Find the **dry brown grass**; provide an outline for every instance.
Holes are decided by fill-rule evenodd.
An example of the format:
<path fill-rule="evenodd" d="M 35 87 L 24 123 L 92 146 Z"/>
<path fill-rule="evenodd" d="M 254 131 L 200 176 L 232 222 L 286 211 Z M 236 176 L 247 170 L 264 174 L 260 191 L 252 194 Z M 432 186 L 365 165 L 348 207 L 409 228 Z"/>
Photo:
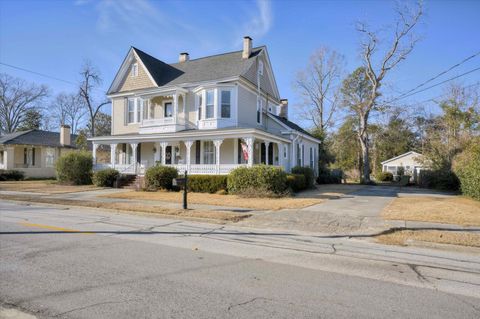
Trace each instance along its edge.
<path fill-rule="evenodd" d="M 301 208 L 320 203 L 324 200 L 320 199 L 310 198 L 287 197 L 283 198 L 246 198 L 235 195 L 226 195 L 202 193 L 188 193 L 188 203 L 221 206 L 226 206 L 252 209 L 259 210 L 276 210 L 294 208 Z M 103 197 L 114 198 L 138 200 L 144 200 L 161 201 L 181 203 L 183 194 L 182 192 L 173 192 L 159 191 L 157 192 L 129 192 L 113 194 L 103 195 Z"/>
<path fill-rule="evenodd" d="M 63 185 L 59 184 L 54 180 L 38 180 L 36 181 L 8 181 L 0 182 L 0 191 L 7 191 L 30 192 L 37 193 L 56 194 L 89 191 L 101 188 L 99 188 L 93 185 Z"/>
<path fill-rule="evenodd" d="M 458 245 L 474 247 L 480 247 L 480 234 L 476 233 L 434 230 L 401 230 L 388 234 L 381 235 L 376 237 L 377 241 L 384 244 L 395 245 L 407 245 L 408 240 L 427 242 Z"/>
<path fill-rule="evenodd" d="M 82 200 L 83 201 L 66 199 L 48 198 L 36 196 L 20 195 L 0 195 L 0 199 L 28 202 L 51 204 L 72 206 L 89 207 L 94 208 L 109 209 L 129 212 L 155 214 L 179 217 L 185 217 L 195 219 L 204 219 L 223 222 L 236 222 L 251 216 L 250 214 L 244 214 L 222 211 L 212 211 L 192 210 L 174 209 L 157 206 L 135 204 L 129 203 L 110 203 Z"/>
<path fill-rule="evenodd" d="M 419 221 L 455 224 L 466 226 L 480 226 L 480 202 L 459 196 L 445 198 L 435 197 L 404 197 L 395 199 L 386 207 L 382 213 L 384 219 L 396 220 Z"/>

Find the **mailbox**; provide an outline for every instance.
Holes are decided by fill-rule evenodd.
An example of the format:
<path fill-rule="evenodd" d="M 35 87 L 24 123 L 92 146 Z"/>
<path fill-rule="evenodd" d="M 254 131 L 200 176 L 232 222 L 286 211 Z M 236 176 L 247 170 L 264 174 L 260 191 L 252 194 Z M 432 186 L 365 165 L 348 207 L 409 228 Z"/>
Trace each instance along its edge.
<path fill-rule="evenodd" d="M 184 186 L 185 186 L 185 178 L 174 178 L 172 181 L 172 185 L 175 186 L 179 187 Z"/>

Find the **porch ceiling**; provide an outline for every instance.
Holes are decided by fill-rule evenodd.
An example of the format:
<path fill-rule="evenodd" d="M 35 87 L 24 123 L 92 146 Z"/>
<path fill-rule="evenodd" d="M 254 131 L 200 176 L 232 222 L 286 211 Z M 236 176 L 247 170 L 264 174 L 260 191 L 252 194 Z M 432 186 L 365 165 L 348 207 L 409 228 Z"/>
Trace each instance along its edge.
<path fill-rule="evenodd" d="M 188 130 L 172 133 L 150 134 L 134 134 L 122 135 L 106 136 L 90 138 L 87 140 L 100 144 L 109 144 L 130 142 L 131 143 L 170 141 L 201 140 L 209 140 L 235 138 L 253 137 L 257 139 L 280 143 L 290 143 L 291 141 L 287 138 L 275 135 L 261 130 L 249 128 L 232 128 L 230 129 L 206 130 Z"/>

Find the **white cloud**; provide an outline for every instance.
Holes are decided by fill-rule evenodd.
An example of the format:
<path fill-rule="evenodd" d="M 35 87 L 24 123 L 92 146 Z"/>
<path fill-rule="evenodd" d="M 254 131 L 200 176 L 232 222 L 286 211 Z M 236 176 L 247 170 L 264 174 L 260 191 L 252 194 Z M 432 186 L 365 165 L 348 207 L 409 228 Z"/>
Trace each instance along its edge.
<path fill-rule="evenodd" d="M 255 13 L 243 26 L 242 31 L 245 35 L 249 35 L 255 38 L 260 38 L 267 34 L 270 30 L 273 24 L 273 16 L 271 2 L 268 0 L 257 0 L 256 5 L 257 9 Z"/>

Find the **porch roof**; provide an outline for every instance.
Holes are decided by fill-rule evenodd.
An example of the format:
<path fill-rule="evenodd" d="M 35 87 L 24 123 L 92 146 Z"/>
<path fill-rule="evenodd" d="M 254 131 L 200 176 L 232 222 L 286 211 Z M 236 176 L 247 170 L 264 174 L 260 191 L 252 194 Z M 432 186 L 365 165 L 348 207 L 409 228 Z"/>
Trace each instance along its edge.
<path fill-rule="evenodd" d="M 195 140 L 204 140 L 208 139 L 212 140 L 216 139 L 253 137 L 275 142 L 291 143 L 288 138 L 270 133 L 266 131 L 254 128 L 222 128 L 220 129 L 205 130 L 191 129 L 169 133 L 145 134 L 133 133 L 135 134 L 127 134 L 107 136 L 101 136 L 87 139 L 98 144 L 110 144 L 128 142 L 147 142 L 170 141 Z"/>

